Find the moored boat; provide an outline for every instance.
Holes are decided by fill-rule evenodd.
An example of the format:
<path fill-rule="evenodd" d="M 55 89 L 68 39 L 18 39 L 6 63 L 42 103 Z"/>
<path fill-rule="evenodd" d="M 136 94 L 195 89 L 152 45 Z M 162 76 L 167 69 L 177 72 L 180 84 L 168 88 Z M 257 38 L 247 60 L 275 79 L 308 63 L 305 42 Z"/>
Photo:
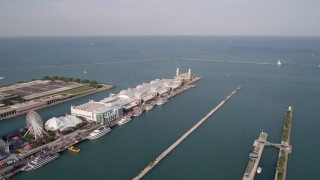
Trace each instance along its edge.
<path fill-rule="evenodd" d="M 145 111 L 148 111 L 152 109 L 154 107 L 151 105 L 147 105 L 145 109 L 147 110 Z"/>
<path fill-rule="evenodd" d="M 142 113 L 142 111 L 137 111 L 132 115 L 135 117 L 140 116 Z"/>
<path fill-rule="evenodd" d="M 124 117 L 116 124 L 121 125 L 122 125 L 127 123 L 132 120 L 131 119 L 129 116 L 125 116 L 127 117 Z"/>
<path fill-rule="evenodd" d="M 166 98 L 162 98 L 158 100 L 156 104 L 159 105 L 161 105 L 167 102 L 167 99 Z"/>
<path fill-rule="evenodd" d="M 21 171 L 29 171 L 37 169 L 41 167 L 46 164 L 47 164 L 60 157 L 59 153 L 47 153 L 49 154 L 45 154 L 38 157 L 28 163 L 28 164 L 21 168 Z"/>
<path fill-rule="evenodd" d="M 67 149 L 74 152 L 78 152 L 76 153 L 80 152 L 80 148 L 78 148 L 74 146 L 71 146 Z"/>
<path fill-rule="evenodd" d="M 260 174 L 262 170 L 262 168 L 260 167 L 257 168 L 257 173 Z"/>
<path fill-rule="evenodd" d="M 90 134 L 90 135 L 86 138 L 91 140 L 99 138 L 108 133 L 111 132 L 111 128 L 104 126 L 100 126 L 100 127 L 96 129 L 91 133 Z"/>

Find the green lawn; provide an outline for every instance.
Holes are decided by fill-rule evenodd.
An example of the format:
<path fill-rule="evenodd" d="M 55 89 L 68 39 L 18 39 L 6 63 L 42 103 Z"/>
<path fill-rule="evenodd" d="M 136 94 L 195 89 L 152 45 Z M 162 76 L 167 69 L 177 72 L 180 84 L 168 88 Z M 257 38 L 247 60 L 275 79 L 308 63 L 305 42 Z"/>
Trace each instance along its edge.
<path fill-rule="evenodd" d="M 74 94 L 78 93 L 92 89 L 93 89 L 93 87 L 87 86 L 83 86 L 76 88 L 65 91 L 60 94 Z"/>

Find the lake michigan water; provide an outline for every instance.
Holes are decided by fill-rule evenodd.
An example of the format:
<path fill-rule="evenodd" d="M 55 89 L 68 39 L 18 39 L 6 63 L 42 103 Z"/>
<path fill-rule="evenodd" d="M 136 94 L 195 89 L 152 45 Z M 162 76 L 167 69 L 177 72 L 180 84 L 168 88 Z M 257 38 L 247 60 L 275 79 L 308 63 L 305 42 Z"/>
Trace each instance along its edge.
<path fill-rule="evenodd" d="M 293 151 L 289 158 L 287 180 L 320 179 L 320 144 L 318 139 L 320 135 L 320 121 L 319 117 L 320 103 L 320 67 L 320 38 L 302 37 L 240 37 L 172 36 L 156 37 L 150 36 L 130 37 L 54 37 L 22 38 L 0 38 L 0 75 L 6 78 L 0 81 L 0 85 L 4 85 L 54 75 L 94 80 L 103 83 L 115 84 L 117 88 L 37 111 L 45 121 L 54 116 L 60 116 L 70 112 L 70 106 L 82 104 L 90 100 L 99 100 L 113 93 L 158 78 L 172 78 L 177 67 L 186 72 L 190 67 L 194 74 L 202 76 L 203 80 L 196 83 L 197 87 L 189 90 L 171 99 L 168 103 L 156 107 L 125 125 L 113 128 L 111 133 L 96 140 L 84 142 L 78 145 L 81 149 L 81 153 L 64 152 L 59 159 L 37 170 L 16 175 L 12 179 L 97 179 L 131 179 L 136 175 L 239 85 L 243 86 L 242 90 L 237 94 L 148 174 L 144 179 L 225 179 L 229 180 L 241 179 L 247 165 L 253 142 L 258 136 L 262 129 L 269 134 L 268 140 L 272 142 L 280 142 L 284 116 L 288 106 L 293 106 L 293 119 L 291 139 Z M 260 165 L 263 169 L 262 173 L 255 177 L 259 180 L 269 180 L 274 178 L 279 150 L 269 147 L 264 150 Z M 25 115 L 0 122 L 0 135 L 25 125 Z M 272 63 L 267 65 L 177 60 L 177 58 L 235 61 L 246 62 L 244 61 Z M 79 66 L 51 67 L 33 69 L 28 67 L 58 66 L 68 64 L 88 64 Z M 274 65 L 279 58 L 284 64 L 280 67 Z M 97 63 L 118 62 L 109 64 L 89 65 Z M 145 61 L 129 63 L 127 61 Z M 95 46 L 89 46 L 92 41 Z"/>

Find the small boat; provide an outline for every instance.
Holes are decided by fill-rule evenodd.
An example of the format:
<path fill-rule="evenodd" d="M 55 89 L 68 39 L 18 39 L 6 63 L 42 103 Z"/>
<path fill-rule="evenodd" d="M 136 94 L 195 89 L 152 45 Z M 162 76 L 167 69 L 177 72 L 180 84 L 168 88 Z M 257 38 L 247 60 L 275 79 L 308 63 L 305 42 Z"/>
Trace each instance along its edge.
<path fill-rule="evenodd" d="M 257 173 L 260 174 L 262 170 L 262 168 L 260 167 L 257 168 Z"/>
<path fill-rule="evenodd" d="M 122 125 L 127 123 L 132 120 L 131 119 L 129 116 L 125 116 L 127 117 L 124 117 L 116 124 L 121 125 Z"/>
<path fill-rule="evenodd" d="M 162 98 L 158 100 L 156 104 L 159 105 L 161 105 L 167 102 L 167 99 L 166 98 Z"/>
<path fill-rule="evenodd" d="M 278 59 L 277 65 L 280 66 L 282 65 L 281 61 L 279 60 Z"/>
<path fill-rule="evenodd" d="M 140 116 L 142 113 L 142 111 L 137 111 L 132 115 L 135 117 Z"/>
<path fill-rule="evenodd" d="M 44 165 L 49 163 L 58 158 L 59 158 L 60 155 L 57 153 L 47 153 L 49 154 L 45 154 L 35 158 L 35 159 L 29 162 L 28 164 L 21 168 L 21 171 L 29 171 L 37 169 L 43 166 Z"/>
<path fill-rule="evenodd" d="M 147 105 L 146 107 L 146 111 L 148 111 L 152 109 L 154 107 L 151 105 Z"/>
<path fill-rule="evenodd" d="M 92 42 L 88 45 L 93 46 L 95 45 L 94 42 Z"/>
<path fill-rule="evenodd" d="M 85 69 L 84 72 L 85 75 L 87 73 Z"/>
<path fill-rule="evenodd" d="M 76 153 L 80 152 L 80 148 L 78 148 L 74 146 L 71 146 L 67 149 L 74 152 L 78 152 Z"/>
<path fill-rule="evenodd" d="M 4 79 L 6 78 L 2 76 L 1 75 L 0 80 Z"/>
<path fill-rule="evenodd" d="M 99 138 L 108 133 L 111 132 L 111 128 L 104 126 L 102 126 L 96 129 L 91 133 L 90 134 L 87 138 L 87 139 L 91 140 Z"/>
<path fill-rule="evenodd" d="M 319 63 L 318 68 L 320 68 L 320 64 Z"/>

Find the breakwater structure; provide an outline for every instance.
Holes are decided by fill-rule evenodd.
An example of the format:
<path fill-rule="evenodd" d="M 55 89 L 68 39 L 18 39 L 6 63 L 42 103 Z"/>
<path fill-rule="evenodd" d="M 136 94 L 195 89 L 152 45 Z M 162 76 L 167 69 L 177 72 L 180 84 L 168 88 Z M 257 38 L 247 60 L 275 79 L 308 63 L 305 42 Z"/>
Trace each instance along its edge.
<path fill-rule="evenodd" d="M 289 108 L 286 115 L 284 119 L 284 124 L 281 141 L 281 147 L 279 153 L 278 161 L 277 166 L 275 177 L 275 180 L 285 180 L 286 178 L 287 167 L 288 159 L 288 155 L 292 152 L 292 148 L 290 144 L 291 127 L 292 121 L 292 109 L 290 106 Z"/>
<path fill-rule="evenodd" d="M 264 132 L 261 132 L 259 137 L 256 141 L 255 139 L 253 146 L 254 146 L 254 150 L 249 156 L 249 161 L 246 169 L 242 179 L 245 180 L 253 180 L 255 176 L 264 147 L 267 146 L 275 147 L 280 149 L 276 172 L 275 176 L 275 180 L 285 180 L 286 178 L 288 156 L 292 151 L 292 146 L 289 144 L 290 140 L 291 127 L 292 117 L 292 107 L 289 107 L 287 111 L 286 115 L 284 119 L 284 127 L 283 129 L 281 142 L 280 144 L 268 142 L 267 139 L 268 134 Z"/>
<path fill-rule="evenodd" d="M 182 142 L 191 134 L 201 125 L 214 113 L 220 108 L 235 94 L 241 89 L 241 86 L 240 86 L 237 88 L 232 92 L 223 100 L 214 108 L 206 115 L 201 119 L 189 130 L 184 134 L 175 142 L 170 146 L 153 161 L 144 169 L 135 177 L 134 176 L 133 180 L 138 180 L 142 178 L 151 170 L 164 158 L 172 151 Z"/>

